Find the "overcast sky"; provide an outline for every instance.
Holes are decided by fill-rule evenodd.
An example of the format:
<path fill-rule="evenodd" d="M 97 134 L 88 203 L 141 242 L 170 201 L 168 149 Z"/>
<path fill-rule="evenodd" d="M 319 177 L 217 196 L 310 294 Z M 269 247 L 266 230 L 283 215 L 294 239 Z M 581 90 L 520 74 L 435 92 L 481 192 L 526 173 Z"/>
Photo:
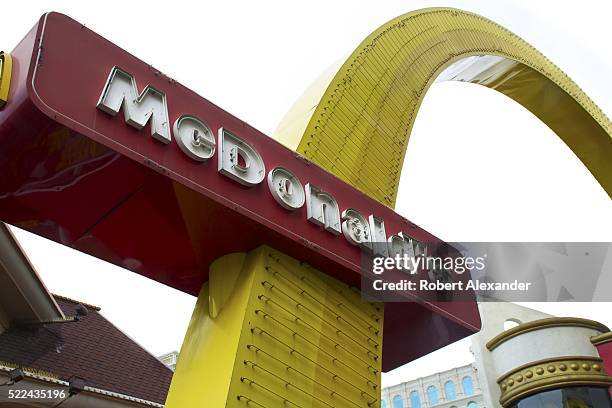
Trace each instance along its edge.
<path fill-rule="evenodd" d="M 607 114 L 612 114 L 612 53 L 610 49 L 612 4 L 608 1 L 561 2 L 557 1 L 375 1 L 241 2 L 228 0 L 195 4 L 175 0 L 167 4 L 118 1 L 43 1 L 13 2 L 2 9 L 3 19 L 0 29 L 0 48 L 11 50 L 45 10 L 62 11 L 270 136 L 286 111 L 320 72 L 356 47 L 363 38 L 386 21 L 408 11 L 429 6 L 453 6 L 479 13 L 509 28 L 535 46 L 572 77 Z M 568 148 L 546 126 L 511 100 L 486 88 L 461 83 L 437 83 L 427 93 L 412 134 L 402 175 L 397 211 L 438 236 L 449 241 L 612 241 L 612 206 L 606 193 Z M 50 291 L 101 306 L 105 316 L 155 355 L 179 348 L 196 299 L 142 277 L 23 232 L 15 232 Z M 471 361 L 466 340 L 448 348 L 383 376 L 384 386 Z M 537 306 L 550 314 L 591 317 L 612 326 L 610 303 L 590 305 L 550 304 Z"/>

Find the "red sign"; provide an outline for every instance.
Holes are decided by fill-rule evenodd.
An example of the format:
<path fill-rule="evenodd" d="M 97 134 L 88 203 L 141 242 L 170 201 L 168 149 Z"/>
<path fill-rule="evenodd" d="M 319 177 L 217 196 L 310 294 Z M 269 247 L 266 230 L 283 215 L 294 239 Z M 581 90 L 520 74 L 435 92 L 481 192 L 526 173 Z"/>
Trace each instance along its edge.
<path fill-rule="evenodd" d="M 360 286 L 361 248 L 326 222 L 309 213 L 307 203 L 293 209 L 281 204 L 266 176 L 259 183 L 243 183 L 222 170 L 223 146 L 219 146 L 224 134 L 236 137 L 224 143 L 231 147 L 242 141 L 259 154 L 265 168 L 265 175 L 277 167 L 289 171 L 305 188 L 307 198 L 313 191 L 326 193 L 337 201 L 341 213 L 350 208 L 356 214 L 383 220 L 387 236 L 400 233 L 422 242 L 439 242 L 437 238 L 230 114 L 66 16 L 54 13 L 46 14 L 13 52 L 13 76 L 8 102 L 0 114 L 0 219 L 196 296 L 208 276 L 208 265 L 218 257 L 232 252 L 247 251 L 265 243 L 307 263 L 351 285 Z M 385 311 L 384 364 L 387 370 L 479 330 L 480 324 L 475 302 L 439 304 L 390 303 Z M 156 98 L 166 98 L 167 118 L 157 110 L 160 104 L 129 114 L 129 99 L 124 100 L 118 115 L 102 103 L 115 66 L 135 81 L 137 96 Z M 180 136 L 179 119 L 186 117 L 198 119 L 214 135 L 188 128 L 210 157 L 193 157 L 177 140 Z M 259 165 L 248 157 L 249 148 L 226 151 L 238 170 Z M 433 335 L 441 321 L 446 325 L 444 336 L 433 338 L 409 335 L 417 330 L 429 330 Z"/>

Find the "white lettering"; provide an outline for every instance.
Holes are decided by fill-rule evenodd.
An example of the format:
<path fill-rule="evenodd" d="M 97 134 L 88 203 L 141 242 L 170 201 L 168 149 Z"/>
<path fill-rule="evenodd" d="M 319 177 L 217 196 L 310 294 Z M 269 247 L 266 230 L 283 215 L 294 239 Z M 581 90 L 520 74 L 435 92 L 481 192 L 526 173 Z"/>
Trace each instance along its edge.
<path fill-rule="evenodd" d="M 215 138 L 213 133 L 209 127 L 196 117 L 189 115 L 183 115 L 174 122 L 173 131 L 180 149 L 189 157 L 197 161 L 206 161 L 215 155 Z"/>
<path fill-rule="evenodd" d="M 307 220 L 323 227 L 328 231 L 336 235 L 341 234 L 340 223 L 340 216 L 338 204 L 334 198 L 329 194 L 308 183 L 305 187 L 306 191 Z"/>
<path fill-rule="evenodd" d="M 134 76 L 115 66 L 111 71 L 96 107 L 113 117 L 123 108 L 126 123 L 140 130 L 151 120 L 151 136 L 167 145 L 171 140 L 167 102 L 165 94 L 151 86 L 147 85 L 141 94 L 139 94 Z"/>
<path fill-rule="evenodd" d="M 369 252 L 372 252 L 372 247 L 369 224 L 363 216 L 356 210 L 350 208 L 343 211 L 342 216 L 342 230 L 344 235 L 349 242 L 362 248 Z"/>
<path fill-rule="evenodd" d="M 253 146 L 227 130 L 219 128 L 219 148 L 218 171 L 232 179 L 246 186 L 254 186 L 262 182 L 265 176 L 265 165 L 262 158 Z"/>
<path fill-rule="evenodd" d="M 277 167 L 268 172 L 268 183 L 271 194 L 280 205 L 289 210 L 295 210 L 301 208 L 305 201 L 305 196 L 303 188 L 299 179 L 287 169 L 281 167 Z"/>
<path fill-rule="evenodd" d="M 370 233 L 371 237 L 373 254 L 376 256 L 380 256 L 387 257 L 389 254 L 386 231 L 384 221 L 378 218 L 373 215 L 369 215 L 369 219 Z"/>
<path fill-rule="evenodd" d="M 426 256 L 427 249 L 426 245 L 407 236 L 401 232 L 387 239 L 384 221 L 371 214 L 367 219 L 356 209 L 348 208 L 340 214 L 339 205 L 333 196 L 308 183 L 303 187 L 297 176 L 286 168 L 276 167 L 268 173 L 268 186 L 273 197 L 281 206 L 290 211 L 299 209 L 306 203 L 308 220 L 335 235 L 343 234 L 349 242 L 378 257 L 376 272 L 381 271 L 382 262 L 387 269 L 395 256 Z M 139 94 L 135 76 L 115 66 L 111 70 L 96 106 L 101 111 L 115 117 L 123 109 L 126 124 L 140 130 L 149 123 L 152 137 L 167 145 L 172 139 L 166 94 L 148 84 Z M 251 144 L 221 127 L 218 131 L 218 172 L 245 186 L 256 186 L 262 182 L 266 173 L 265 164 L 261 156 Z M 195 161 L 204 162 L 212 158 L 216 152 L 214 132 L 200 119 L 192 115 L 182 115 L 174 123 L 172 131 L 182 152 Z M 414 262 L 408 270 L 417 271 L 419 265 Z"/>

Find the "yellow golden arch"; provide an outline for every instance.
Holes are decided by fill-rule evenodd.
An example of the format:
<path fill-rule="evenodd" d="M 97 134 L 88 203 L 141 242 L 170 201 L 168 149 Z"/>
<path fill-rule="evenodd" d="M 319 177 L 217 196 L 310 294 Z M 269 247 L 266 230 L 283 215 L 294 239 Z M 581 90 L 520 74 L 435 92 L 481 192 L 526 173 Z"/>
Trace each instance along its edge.
<path fill-rule="evenodd" d="M 364 40 L 338 70 L 332 69 L 313 84 L 287 114 L 274 134 L 276 139 L 387 206 L 394 207 L 407 144 L 417 112 L 427 90 L 443 71 L 448 78 L 481 84 L 505 94 L 525 107 L 551 128 L 572 150 L 596 178 L 608 195 L 612 197 L 612 123 L 587 95 L 562 71 L 532 46 L 505 28 L 479 15 L 451 8 L 429 8 L 408 13 L 386 23 Z"/>

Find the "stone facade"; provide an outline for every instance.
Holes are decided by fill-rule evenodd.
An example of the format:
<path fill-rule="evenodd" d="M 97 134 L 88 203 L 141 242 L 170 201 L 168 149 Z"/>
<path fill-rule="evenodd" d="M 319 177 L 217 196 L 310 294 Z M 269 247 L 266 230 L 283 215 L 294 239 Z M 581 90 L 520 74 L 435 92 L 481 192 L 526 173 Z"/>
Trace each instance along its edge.
<path fill-rule="evenodd" d="M 470 364 L 445 371 L 382 389 L 382 408 L 422 408 L 429 407 L 452 408 L 483 408 L 483 397 L 476 369 Z"/>

